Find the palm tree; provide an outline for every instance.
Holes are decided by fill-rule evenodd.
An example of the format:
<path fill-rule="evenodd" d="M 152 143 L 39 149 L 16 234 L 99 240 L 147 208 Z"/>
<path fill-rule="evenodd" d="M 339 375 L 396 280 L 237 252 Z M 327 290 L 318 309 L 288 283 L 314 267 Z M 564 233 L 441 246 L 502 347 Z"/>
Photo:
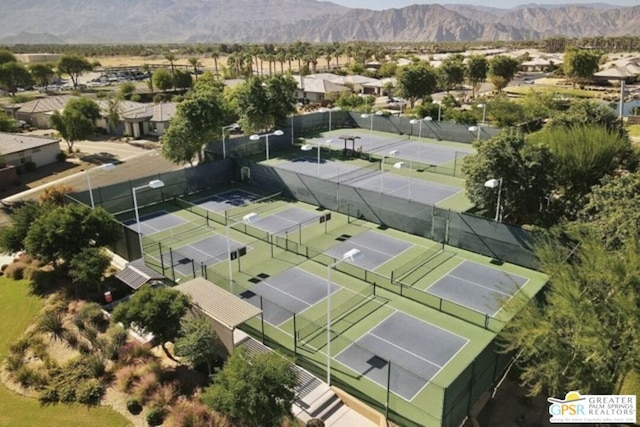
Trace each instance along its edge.
<path fill-rule="evenodd" d="M 169 54 L 165 54 L 165 59 L 170 63 L 172 75 L 173 87 L 175 90 L 175 65 L 174 63 L 176 59 L 175 55 L 171 53 L 167 53 Z"/>
<path fill-rule="evenodd" d="M 195 76 L 195 80 L 197 83 L 198 77 L 198 67 L 202 65 L 197 57 L 190 57 L 188 60 L 188 61 L 193 67 Z"/>
<path fill-rule="evenodd" d="M 211 57 L 214 61 L 215 74 L 217 77 L 218 73 L 218 60 L 220 56 L 220 54 L 219 50 L 215 49 L 211 54 Z"/>
<path fill-rule="evenodd" d="M 144 64 L 142 67 L 143 71 L 147 74 L 148 78 L 148 80 L 147 84 L 150 91 L 152 93 L 154 92 L 153 81 L 153 73 L 151 68 L 148 64 Z"/>
<path fill-rule="evenodd" d="M 118 123 L 120 119 L 120 114 L 119 110 L 120 104 L 120 99 L 117 97 L 112 97 L 108 99 L 106 120 L 108 129 L 110 133 L 116 134 L 118 127 Z"/>

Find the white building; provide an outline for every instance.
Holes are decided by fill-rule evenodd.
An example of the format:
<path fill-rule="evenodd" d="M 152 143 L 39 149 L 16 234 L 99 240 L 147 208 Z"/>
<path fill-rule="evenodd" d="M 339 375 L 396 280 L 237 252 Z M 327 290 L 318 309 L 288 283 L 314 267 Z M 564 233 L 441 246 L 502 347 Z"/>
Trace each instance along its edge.
<path fill-rule="evenodd" d="M 60 140 L 45 137 L 35 136 L 18 133 L 0 133 L 0 154 L 6 164 L 10 164 L 18 167 L 32 161 L 37 167 L 53 163 L 55 163 L 60 152 Z"/>

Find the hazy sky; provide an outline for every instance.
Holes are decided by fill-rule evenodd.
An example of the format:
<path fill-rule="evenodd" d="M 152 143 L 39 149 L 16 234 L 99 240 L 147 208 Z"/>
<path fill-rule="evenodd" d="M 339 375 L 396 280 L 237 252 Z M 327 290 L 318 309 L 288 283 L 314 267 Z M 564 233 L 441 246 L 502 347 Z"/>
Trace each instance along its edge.
<path fill-rule="evenodd" d="M 414 4 L 430 4 L 434 3 L 441 4 L 470 4 L 503 8 L 510 8 L 517 5 L 535 3 L 542 4 L 595 3 L 607 3 L 622 6 L 634 6 L 640 4 L 640 0 L 537 0 L 493 0 L 489 1 L 473 0 L 441 0 L 437 1 L 423 0 L 329 0 L 334 3 L 355 8 L 379 9 L 400 8 Z"/>

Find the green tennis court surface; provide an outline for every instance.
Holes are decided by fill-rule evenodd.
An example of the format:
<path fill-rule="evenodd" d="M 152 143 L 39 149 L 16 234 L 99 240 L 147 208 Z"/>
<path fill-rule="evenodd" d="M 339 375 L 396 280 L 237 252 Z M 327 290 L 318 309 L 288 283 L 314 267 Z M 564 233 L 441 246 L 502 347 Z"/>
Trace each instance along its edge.
<path fill-rule="evenodd" d="M 492 372 L 501 368 L 490 343 L 512 315 L 507 302 L 519 298 L 530 299 L 544 284 L 547 278 L 536 272 L 511 265 L 493 266 L 488 258 L 448 247 L 441 242 L 435 242 L 298 202 L 293 202 L 244 188 L 190 195 L 144 209 L 142 218 L 159 218 L 168 214 L 181 220 L 174 225 L 143 237 L 147 264 L 173 279 L 183 281 L 200 275 L 263 309 L 263 317 L 250 320 L 243 328 L 269 344 L 294 356 L 299 364 L 322 377 L 330 359 L 332 378 L 336 384 L 378 408 L 387 407 L 410 425 L 440 425 L 448 412 L 456 410 L 460 403 L 446 396 L 464 394 L 468 383 L 457 381 L 473 365 L 474 372 Z M 493 378 L 478 377 L 474 390 L 488 388 Z M 343 257 L 355 248 L 360 256 L 349 259 Z"/>

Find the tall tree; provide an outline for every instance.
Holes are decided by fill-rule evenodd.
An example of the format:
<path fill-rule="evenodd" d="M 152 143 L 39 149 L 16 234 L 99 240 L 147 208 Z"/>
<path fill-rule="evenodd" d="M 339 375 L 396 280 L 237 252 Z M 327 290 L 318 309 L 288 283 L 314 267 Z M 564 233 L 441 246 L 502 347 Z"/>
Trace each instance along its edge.
<path fill-rule="evenodd" d="M 398 81 L 398 92 L 404 97 L 409 100 L 410 107 L 414 108 L 415 102 L 419 99 L 432 94 L 437 85 L 437 72 L 429 64 L 422 62 L 418 62 L 404 67 L 399 70 Z"/>
<path fill-rule="evenodd" d="M 215 50 L 211 52 L 211 57 L 214 61 L 214 70 L 215 76 L 219 76 L 218 61 L 219 57 L 220 59 L 220 54 L 219 50 Z"/>
<path fill-rule="evenodd" d="M 91 209 L 83 205 L 68 205 L 53 208 L 48 210 L 33 222 L 23 242 L 26 251 L 44 262 L 59 265 L 66 264 L 84 249 L 91 247 L 109 246 L 118 239 L 118 225 L 110 214 L 101 208 Z"/>
<path fill-rule="evenodd" d="M 571 236 L 571 245 L 563 245 L 568 239 L 551 239 L 540 244 L 537 253 L 542 271 L 551 275 L 544 304 L 532 301 L 520 310 L 518 315 L 509 323 L 503 332 L 507 350 L 517 353 L 516 360 L 522 370 L 521 379 L 533 395 L 543 394 L 561 396 L 569 390 L 579 390 L 584 394 L 618 394 L 624 379 L 640 362 L 640 333 L 638 328 L 640 299 L 640 252 L 637 239 L 627 239 L 619 249 L 613 250 L 595 233 L 584 226 Z M 580 245 L 571 253 L 576 243 Z"/>
<path fill-rule="evenodd" d="M 173 87 L 179 89 L 187 89 L 192 87 L 193 83 L 193 79 L 191 75 L 188 71 L 184 70 L 176 70 L 174 74 Z"/>
<path fill-rule="evenodd" d="M 25 240 L 30 229 L 37 219 L 46 212 L 46 207 L 40 205 L 34 202 L 29 201 L 20 207 L 14 210 L 11 215 L 11 225 L 0 229 L 0 248 L 5 251 L 11 253 L 15 253 L 25 248 Z"/>
<path fill-rule="evenodd" d="M 98 105 L 92 100 L 88 98 L 74 98 L 69 101 L 62 112 L 55 111 L 51 117 L 51 123 L 54 129 L 58 131 L 62 137 L 67 143 L 70 153 L 73 149 L 73 144 L 77 141 L 86 139 L 93 135 L 95 120 L 100 117 L 100 110 Z"/>
<path fill-rule="evenodd" d="M 187 59 L 189 63 L 193 68 L 193 72 L 196 82 L 198 79 L 199 69 L 202 65 L 200 62 L 199 58 L 195 57 L 191 57 Z"/>
<path fill-rule="evenodd" d="M 295 394 L 294 390 L 297 382 L 297 376 L 290 362 L 274 352 L 269 352 L 253 356 L 247 353 L 245 349 L 237 348 L 226 362 L 223 368 L 215 377 L 214 384 L 207 388 L 202 397 L 203 403 L 215 410 L 221 412 L 247 427 L 280 427 L 283 417 L 291 416 L 290 410 L 294 400 Z"/>
<path fill-rule="evenodd" d="M 17 58 L 15 56 L 11 51 L 4 49 L 0 49 L 0 65 L 11 62 L 17 62 Z"/>
<path fill-rule="evenodd" d="M 571 79 L 574 87 L 578 81 L 592 78 L 594 73 L 598 70 L 600 55 L 597 54 L 589 50 L 570 48 L 565 51 L 563 62 L 563 69 L 565 76 Z"/>
<path fill-rule="evenodd" d="M 226 349 L 212 328 L 210 320 L 203 316 L 197 316 L 183 321 L 180 328 L 179 335 L 175 340 L 174 349 L 176 355 L 184 359 L 194 368 L 200 367 L 204 365 L 207 367 L 208 374 L 212 376 L 214 367 L 221 366 L 226 356 Z"/>
<path fill-rule="evenodd" d="M 77 88 L 78 83 L 78 79 L 84 72 L 93 70 L 93 65 L 84 57 L 77 55 L 66 54 L 61 57 L 57 63 L 57 67 L 58 73 L 68 75 L 72 81 L 74 88 Z"/>
<path fill-rule="evenodd" d="M 477 153 L 463 158 L 463 170 L 466 175 L 466 191 L 469 197 L 476 205 L 480 211 L 488 215 L 495 216 L 498 200 L 498 190 L 500 190 L 500 217 L 506 222 L 518 224 L 544 224 L 548 222 L 549 206 L 554 180 L 554 160 L 547 147 L 528 144 L 520 133 L 504 132 L 490 140 L 474 143 Z M 500 189 L 485 188 L 484 183 L 491 179 L 502 179 Z"/>
<path fill-rule="evenodd" d="M 166 91 L 172 88 L 174 82 L 173 78 L 173 74 L 168 71 L 166 68 L 161 68 L 156 70 L 153 74 L 152 80 L 155 87 L 161 91 Z"/>
<path fill-rule="evenodd" d="M 472 88 L 472 94 L 475 99 L 476 92 L 479 88 L 481 83 L 486 80 L 489 66 L 486 57 L 482 55 L 472 55 L 468 57 L 466 71 L 466 77 L 468 81 Z"/>
<path fill-rule="evenodd" d="M 103 248 L 95 247 L 84 248 L 70 260 L 69 269 L 69 275 L 76 286 L 80 285 L 88 288 L 92 287 L 101 293 L 101 286 L 104 273 L 111 263 L 111 257 L 105 252 Z"/>
<path fill-rule="evenodd" d="M 591 187 L 597 184 L 604 176 L 612 174 L 623 162 L 627 158 L 632 155 L 631 146 L 628 138 L 598 126 L 578 126 L 569 128 L 560 127 L 547 129 L 531 136 L 530 140 L 548 146 L 556 161 L 556 171 L 555 176 L 559 194 L 566 205 L 567 213 L 571 216 L 581 209 L 585 202 L 583 198 L 591 191 Z"/>
<path fill-rule="evenodd" d="M 51 80 L 55 75 L 54 65 L 47 63 L 34 63 L 29 66 L 29 70 L 31 74 L 34 81 L 39 85 L 43 87 L 46 91 Z"/>
<path fill-rule="evenodd" d="M 516 59 L 505 55 L 498 55 L 493 57 L 488 61 L 489 65 L 489 79 L 496 89 L 497 90 L 501 90 L 508 85 L 508 84 L 514 77 L 518 70 L 519 64 Z"/>
<path fill-rule="evenodd" d="M 149 90 L 152 94 L 154 92 L 153 73 L 152 69 L 151 69 L 150 65 L 145 63 L 142 67 L 143 70 L 147 75 L 148 80 L 147 83 Z"/>
<path fill-rule="evenodd" d="M 120 304 L 114 309 L 111 319 L 114 324 L 121 322 L 128 328 L 133 324 L 154 335 L 166 353 L 169 354 L 165 346 L 165 342 L 173 340 L 178 336 L 181 320 L 188 310 L 189 300 L 184 294 L 174 289 L 163 287 L 144 287 L 136 292 L 128 302 Z"/>
<path fill-rule="evenodd" d="M 14 62 L 8 62 L 0 65 L 0 87 L 8 92 L 13 96 L 14 96 L 18 88 L 31 85 L 32 81 L 31 75 L 24 65 Z"/>
<path fill-rule="evenodd" d="M 439 85 L 446 90 L 447 94 L 451 90 L 463 83 L 466 69 L 464 62 L 464 57 L 461 55 L 452 55 L 445 58 L 438 69 L 438 75 Z"/>

